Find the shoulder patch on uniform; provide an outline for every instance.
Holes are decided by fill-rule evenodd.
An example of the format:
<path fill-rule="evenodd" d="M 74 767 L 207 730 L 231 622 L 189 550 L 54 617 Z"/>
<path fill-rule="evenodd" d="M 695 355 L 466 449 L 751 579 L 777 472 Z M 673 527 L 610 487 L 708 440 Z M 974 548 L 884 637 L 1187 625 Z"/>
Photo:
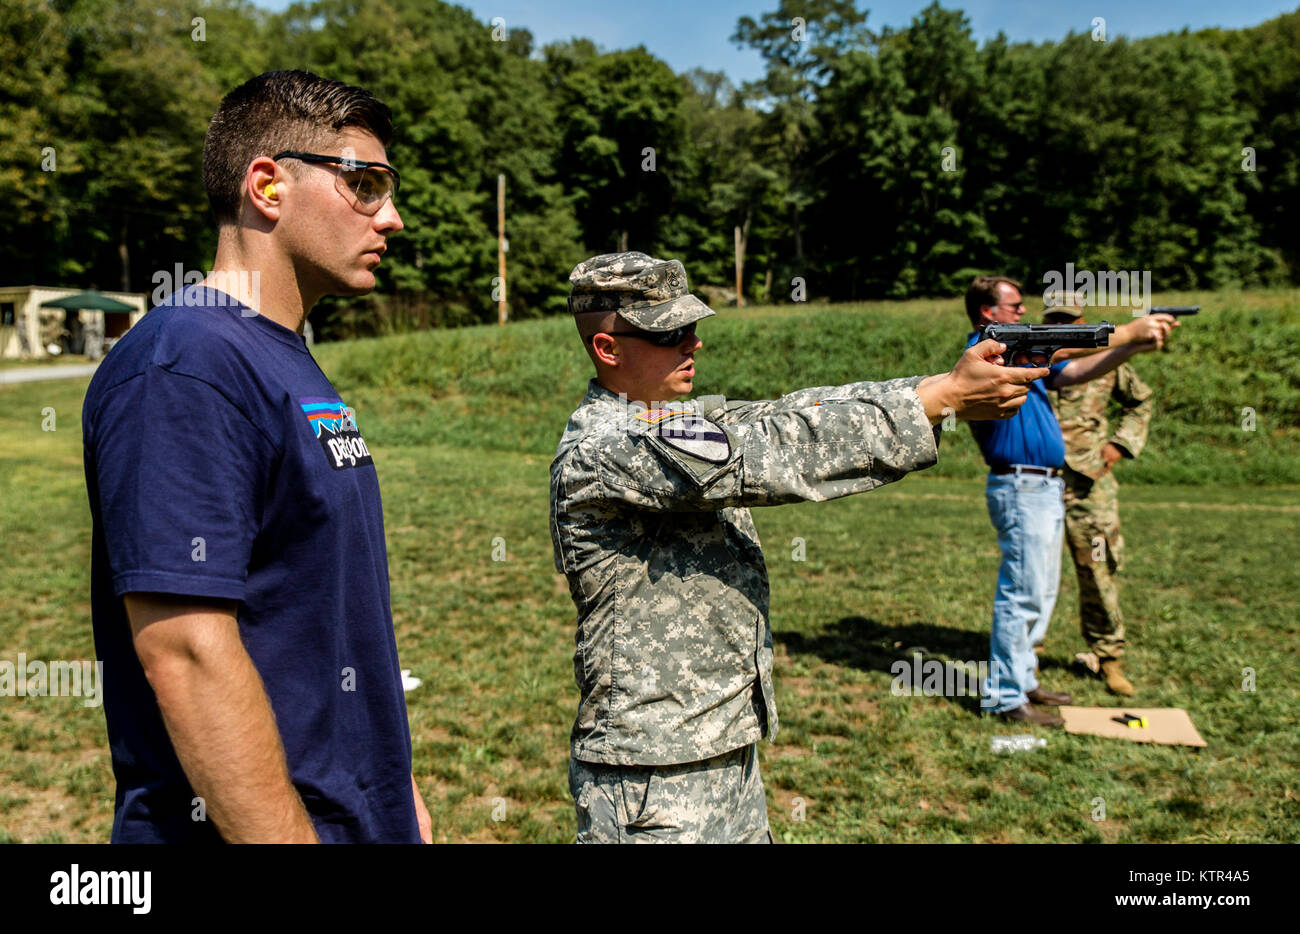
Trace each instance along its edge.
<path fill-rule="evenodd" d="M 727 433 L 721 425 L 711 420 L 692 413 L 670 412 L 671 417 L 659 422 L 658 437 L 670 447 L 699 460 L 715 464 L 725 464 L 731 457 L 731 445 Z"/>
<path fill-rule="evenodd" d="M 639 420 L 652 424 L 656 424 L 673 415 L 681 413 L 681 410 L 650 409 L 646 411 L 638 413 L 634 417 Z"/>

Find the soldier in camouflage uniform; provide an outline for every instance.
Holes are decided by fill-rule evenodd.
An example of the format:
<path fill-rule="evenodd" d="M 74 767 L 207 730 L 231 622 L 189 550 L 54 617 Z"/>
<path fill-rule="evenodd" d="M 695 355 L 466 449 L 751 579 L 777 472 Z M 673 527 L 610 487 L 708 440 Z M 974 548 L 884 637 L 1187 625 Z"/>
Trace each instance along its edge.
<path fill-rule="evenodd" d="M 1006 417 L 1022 405 L 1029 382 L 1047 371 L 993 366 L 1000 345 L 987 341 L 968 351 L 949 374 L 801 390 L 773 401 L 743 402 L 712 395 L 674 403 L 692 390 L 695 354 L 702 346 L 694 324 L 715 312 L 689 293 L 683 266 L 634 252 L 596 256 L 573 269 L 570 309 L 598 374 L 564 431 L 551 470 L 551 526 L 557 570 L 565 574 L 578 612 L 574 672 L 582 696 L 571 738 L 570 786 L 577 812 L 579 842 L 772 842 L 755 743 L 777 732 L 768 582 L 761 547 L 748 507 L 833 498 L 874 488 L 936 462 L 940 421 L 949 410 L 961 417 Z"/>
<path fill-rule="evenodd" d="M 1063 471 L 1066 533 L 1078 578 L 1082 634 L 1111 693 L 1131 697 L 1135 690 L 1123 673 L 1121 659 L 1125 645 L 1125 629 L 1118 599 L 1118 573 L 1122 569 L 1124 546 L 1118 514 L 1118 487 L 1112 468 L 1121 458 L 1137 458 L 1145 444 L 1151 413 L 1151 390 L 1128 363 L 1095 380 L 1049 392 L 1065 441 L 1066 467 Z M 1048 296 L 1044 323 L 1084 323 L 1083 312 L 1072 293 Z M 1123 409 L 1114 433 L 1110 433 L 1106 407 L 1112 399 Z M 1110 344 L 1124 343 L 1126 331 L 1119 327 Z M 1084 663 L 1092 668 L 1092 658 Z"/>

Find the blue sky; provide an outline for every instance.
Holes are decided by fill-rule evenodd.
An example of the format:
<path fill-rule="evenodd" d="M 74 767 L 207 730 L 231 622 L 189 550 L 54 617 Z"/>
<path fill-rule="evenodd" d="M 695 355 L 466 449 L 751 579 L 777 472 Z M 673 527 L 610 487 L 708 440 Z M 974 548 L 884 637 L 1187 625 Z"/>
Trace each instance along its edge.
<path fill-rule="evenodd" d="M 606 50 L 643 46 L 680 72 L 697 66 L 724 71 L 736 82 L 760 77 L 763 67 L 757 54 L 729 42 L 738 19 L 745 14 L 755 18 L 777 7 L 779 0 L 669 0 L 634 2 L 627 0 L 460 0 L 484 22 L 503 16 L 507 27 L 528 27 L 539 44 L 574 37 L 591 38 Z M 1084 3 L 1049 0 L 969 0 L 943 3 L 944 7 L 964 9 L 977 40 L 992 38 L 1001 30 L 1013 41 L 1041 41 L 1061 39 L 1070 31 L 1090 33 L 1092 17 L 1104 17 L 1108 36 L 1125 35 L 1134 38 L 1189 28 L 1194 30 L 1214 26 L 1233 28 L 1255 25 L 1296 8 L 1295 4 L 1268 0 L 1241 0 L 1229 5 L 1220 0 L 1131 0 L 1127 3 L 1093 0 Z M 858 6 L 869 10 L 868 27 L 905 27 L 929 0 L 859 0 Z M 291 0 L 252 0 L 257 5 L 270 10 L 283 10 Z"/>

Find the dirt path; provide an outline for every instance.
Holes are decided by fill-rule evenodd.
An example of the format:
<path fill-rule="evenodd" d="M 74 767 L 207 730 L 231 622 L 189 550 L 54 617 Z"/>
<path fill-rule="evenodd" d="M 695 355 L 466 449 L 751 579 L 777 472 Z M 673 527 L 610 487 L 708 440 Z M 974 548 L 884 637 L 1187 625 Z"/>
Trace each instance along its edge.
<path fill-rule="evenodd" d="M 88 363 L 86 364 L 70 364 L 52 365 L 30 368 L 0 369 L 0 384 L 28 382 L 85 377 L 95 373 L 98 363 Z"/>

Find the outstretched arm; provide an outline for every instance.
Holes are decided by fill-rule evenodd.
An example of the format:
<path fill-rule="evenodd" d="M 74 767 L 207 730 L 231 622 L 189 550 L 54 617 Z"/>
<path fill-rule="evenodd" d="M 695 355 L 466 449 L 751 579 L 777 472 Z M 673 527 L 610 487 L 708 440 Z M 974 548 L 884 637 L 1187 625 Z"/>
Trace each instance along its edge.
<path fill-rule="evenodd" d="M 1157 313 L 1144 316 L 1122 325 L 1116 326 L 1107 346 L 1095 348 L 1064 348 L 1056 352 L 1052 359 L 1052 363 L 1058 363 L 1066 360 L 1105 353 L 1109 349 L 1132 343 L 1144 345 L 1148 349 L 1157 349 L 1148 345 L 1157 339 L 1155 333 L 1163 328 L 1164 336 L 1159 339 L 1163 342 L 1174 327 L 1180 327 L 1180 322 L 1171 315 Z"/>
<path fill-rule="evenodd" d="M 967 418 L 985 418 L 1014 413 L 1026 396 L 1032 380 L 1048 374 L 1046 369 L 997 366 L 1002 345 L 988 340 L 966 350 L 948 374 L 830 388 L 822 398 L 800 395 L 797 404 L 727 403 L 719 397 L 699 401 L 699 412 L 665 413 L 647 412 L 579 444 L 556 475 L 558 498 L 570 512 L 589 499 L 603 503 L 617 498 L 640 508 L 671 511 L 712 511 L 721 508 L 825 500 L 870 490 L 937 462 L 936 426 L 948 413 Z"/>
<path fill-rule="evenodd" d="M 1161 349 L 1171 330 L 1177 323 L 1172 317 L 1165 315 L 1151 315 L 1130 324 L 1138 326 L 1130 332 L 1132 339 L 1125 343 L 1110 347 L 1105 351 L 1085 357 L 1070 360 L 1064 368 L 1048 380 L 1048 388 L 1059 388 L 1089 381 L 1105 374 L 1119 366 L 1136 354 Z"/>
<path fill-rule="evenodd" d="M 1009 417 L 1023 404 L 1032 381 L 1047 375 L 1047 369 L 1002 367 L 1005 344 L 983 341 L 967 349 L 949 372 L 924 377 L 917 382 L 916 377 L 802 389 L 769 401 L 727 400 L 725 410 L 717 417 L 729 424 L 753 421 L 779 413 L 822 404 L 828 401 L 867 401 L 889 391 L 905 388 L 914 390 L 920 398 L 930 425 L 937 425 L 951 413 L 961 419 L 976 420 Z M 707 410 L 709 397 L 700 397 L 701 411 Z"/>

